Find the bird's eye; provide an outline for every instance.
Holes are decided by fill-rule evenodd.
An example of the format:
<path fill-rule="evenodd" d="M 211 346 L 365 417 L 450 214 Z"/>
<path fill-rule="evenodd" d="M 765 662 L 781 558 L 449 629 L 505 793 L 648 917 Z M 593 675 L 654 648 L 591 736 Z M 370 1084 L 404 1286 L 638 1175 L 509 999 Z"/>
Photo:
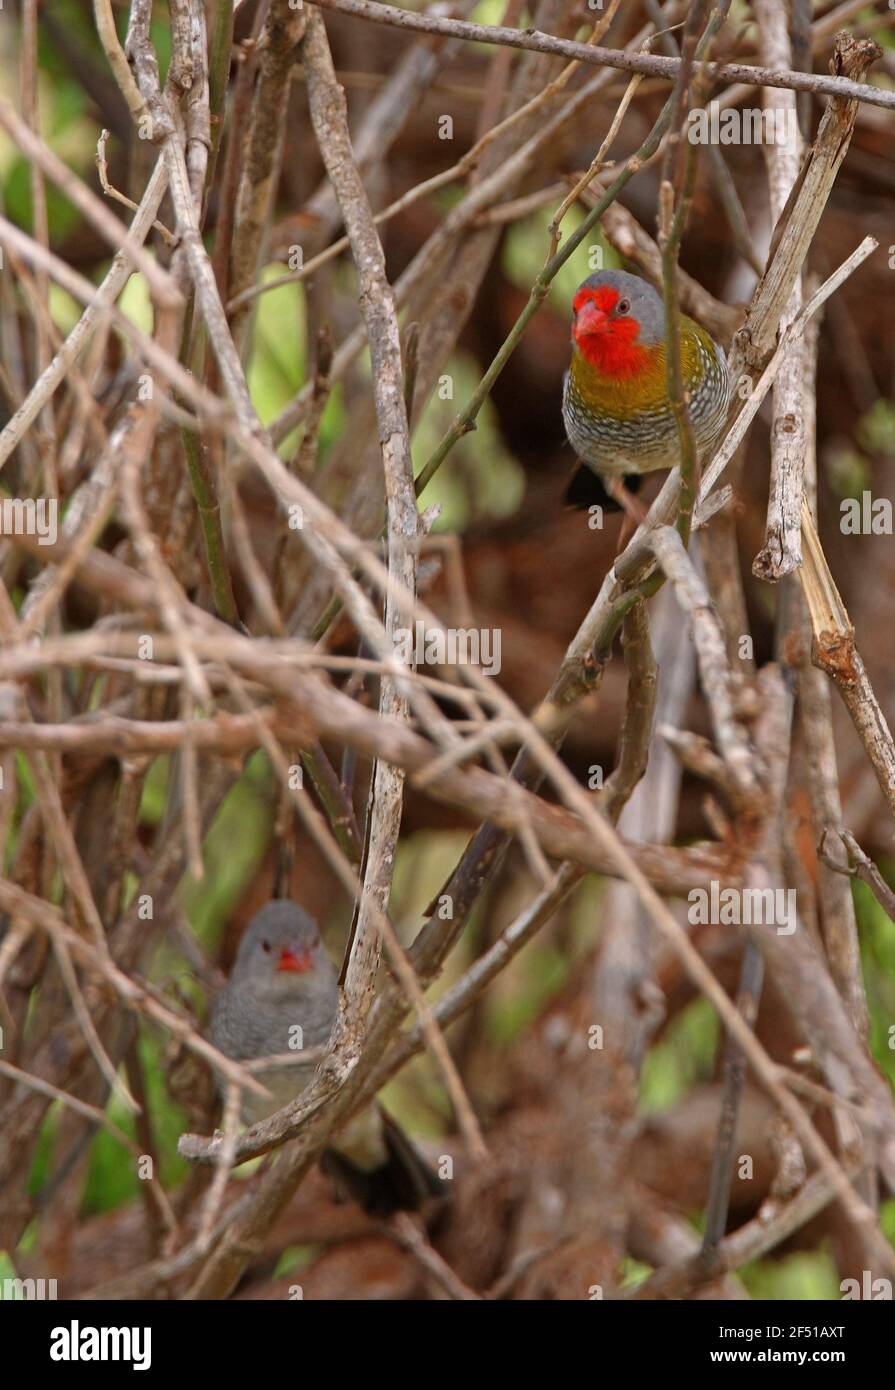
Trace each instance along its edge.
<path fill-rule="evenodd" d="M 269 941 L 265 940 L 262 940 L 262 948 L 266 953 L 270 953 L 271 947 Z"/>
<path fill-rule="evenodd" d="M 626 299 L 622 299 L 617 306 L 616 313 L 620 315 L 627 315 L 630 311 L 630 301 Z"/>

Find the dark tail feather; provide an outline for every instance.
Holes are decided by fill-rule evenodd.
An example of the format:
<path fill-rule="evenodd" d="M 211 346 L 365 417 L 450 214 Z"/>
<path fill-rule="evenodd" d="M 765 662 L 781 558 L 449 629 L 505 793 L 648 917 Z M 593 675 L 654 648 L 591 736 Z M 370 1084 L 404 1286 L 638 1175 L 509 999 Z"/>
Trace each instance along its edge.
<path fill-rule="evenodd" d="M 424 1161 L 416 1149 L 397 1124 L 382 1110 L 383 1132 L 389 1157 L 379 1168 L 363 1170 L 343 1154 L 328 1148 L 322 1156 L 321 1167 L 346 1194 L 358 1202 L 369 1215 L 385 1216 L 401 1210 L 416 1210 L 429 1199 L 446 1197 L 446 1185 Z"/>
<path fill-rule="evenodd" d="M 616 512 L 621 510 L 618 500 L 608 495 L 599 476 L 588 465 L 581 464 L 571 478 L 564 497 L 565 506 L 572 509 L 585 510 L 597 504 L 602 507 L 604 512 Z M 624 476 L 625 486 L 629 492 L 636 493 L 643 484 L 644 474 L 633 474 Z"/>

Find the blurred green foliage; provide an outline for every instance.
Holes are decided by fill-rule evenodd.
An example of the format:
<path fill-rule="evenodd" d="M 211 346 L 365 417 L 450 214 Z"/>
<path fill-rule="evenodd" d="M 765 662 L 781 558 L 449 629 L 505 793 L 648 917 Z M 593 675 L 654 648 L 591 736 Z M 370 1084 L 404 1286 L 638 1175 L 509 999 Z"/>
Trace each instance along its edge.
<path fill-rule="evenodd" d="M 263 423 L 268 424 L 288 403 L 304 383 L 307 372 L 307 353 L 305 335 L 304 290 L 298 282 L 267 291 L 254 301 L 254 322 L 252 334 L 252 353 L 247 374 L 253 401 Z M 286 273 L 282 264 L 270 263 L 261 275 L 262 283 L 276 280 Z"/>
<path fill-rule="evenodd" d="M 696 999 L 676 1017 L 647 1055 L 641 1075 L 641 1105 L 646 1112 L 670 1108 L 694 1086 L 712 1078 L 721 1032 L 716 1012 L 707 999 Z"/>
<path fill-rule="evenodd" d="M 507 277 L 520 289 L 528 292 L 546 262 L 549 246 L 548 227 L 556 209 L 552 205 L 537 211 L 513 225 L 507 236 L 504 247 L 502 267 Z M 619 268 L 623 262 L 597 227 L 590 234 L 563 265 L 551 282 L 545 303 L 567 320 L 570 312 L 569 308 L 579 283 L 597 270 Z M 577 205 L 567 211 L 561 225 L 560 250 L 584 220 L 585 215 Z"/>

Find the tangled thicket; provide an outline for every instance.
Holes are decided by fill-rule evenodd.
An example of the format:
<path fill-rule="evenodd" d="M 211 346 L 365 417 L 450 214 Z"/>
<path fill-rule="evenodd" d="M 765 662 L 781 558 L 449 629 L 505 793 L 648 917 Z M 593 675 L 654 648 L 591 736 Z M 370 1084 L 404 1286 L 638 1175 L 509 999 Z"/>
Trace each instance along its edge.
<path fill-rule="evenodd" d="M 0 1273 L 58 1278 L 63 1296 L 160 1297 L 342 1297 L 839 1297 L 843 1279 L 895 1280 L 895 901 L 885 879 L 894 805 L 891 498 L 895 479 L 892 10 L 882 2 L 543 0 L 401 10 L 369 0 L 133 1 L 4 6 L 0 116 L 0 466 L 4 467 L 0 662 Z M 559 412 L 572 289 L 597 264 L 634 268 L 726 345 L 735 391 L 726 437 L 712 459 L 694 459 L 679 366 L 668 353 L 682 463 L 643 492 L 648 518 L 625 542 L 611 513 L 563 506 L 572 463 Z M 207 1012 L 249 915 L 272 895 L 291 895 L 319 918 L 342 972 L 343 1010 L 310 1090 L 247 1132 L 220 1121 L 211 1068 L 238 1090 L 250 1077 L 205 1041 Z M 335 1199 L 315 1164 L 331 1133 L 388 1083 L 385 1100 L 451 1181 L 435 1211 L 378 1222 Z M 698 143 L 688 122 L 763 108 L 781 115 L 779 143 Z M 37 534 L 13 499 L 58 502 L 58 535 Z M 767 904 L 796 908 L 751 926 L 718 904 Z M 445 647 L 442 661 L 406 662 L 408 630 Z"/>

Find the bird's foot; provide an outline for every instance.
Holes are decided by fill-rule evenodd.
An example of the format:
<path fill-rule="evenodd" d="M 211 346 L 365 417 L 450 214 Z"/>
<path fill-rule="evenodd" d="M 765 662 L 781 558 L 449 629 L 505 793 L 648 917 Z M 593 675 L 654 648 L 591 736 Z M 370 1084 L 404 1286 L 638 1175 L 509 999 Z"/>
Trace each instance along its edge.
<path fill-rule="evenodd" d="M 611 476 L 605 479 L 606 492 L 622 507 L 624 515 L 619 534 L 616 555 L 621 554 L 636 529 L 646 521 L 646 512 L 639 502 L 627 489 L 622 477 Z"/>

